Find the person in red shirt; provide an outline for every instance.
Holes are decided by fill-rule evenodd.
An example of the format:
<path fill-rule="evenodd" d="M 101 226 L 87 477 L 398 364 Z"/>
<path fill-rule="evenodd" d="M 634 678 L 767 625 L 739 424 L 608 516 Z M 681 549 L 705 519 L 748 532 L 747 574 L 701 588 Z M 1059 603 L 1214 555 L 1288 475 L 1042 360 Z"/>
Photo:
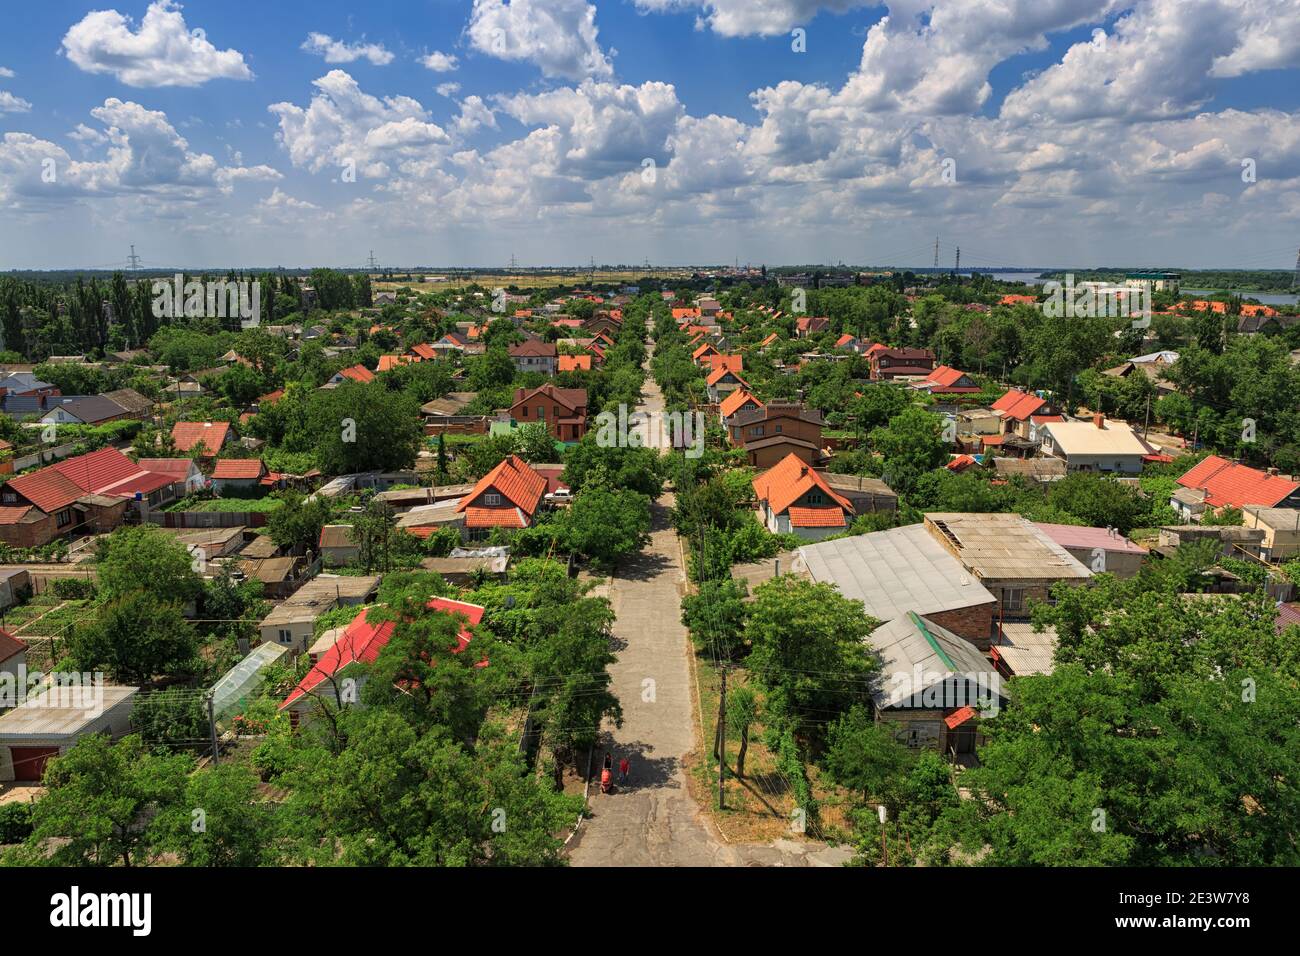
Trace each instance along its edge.
<path fill-rule="evenodd" d="M 619 765 L 620 777 L 620 783 L 626 783 L 630 769 L 630 763 L 628 758 L 625 755 L 621 760 Z"/>

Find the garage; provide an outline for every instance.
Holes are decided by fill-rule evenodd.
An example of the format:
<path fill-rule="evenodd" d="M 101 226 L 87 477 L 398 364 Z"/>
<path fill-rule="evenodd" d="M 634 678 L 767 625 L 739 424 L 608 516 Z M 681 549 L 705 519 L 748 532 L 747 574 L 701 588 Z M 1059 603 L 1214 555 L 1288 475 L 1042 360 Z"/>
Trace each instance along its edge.
<path fill-rule="evenodd" d="M 50 758 L 58 755 L 59 747 L 11 747 L 10 752 L 12 757 L 14 773 L 14 780 L 20 782 L 39 782 L 42 778 L 46 764 Z"/>

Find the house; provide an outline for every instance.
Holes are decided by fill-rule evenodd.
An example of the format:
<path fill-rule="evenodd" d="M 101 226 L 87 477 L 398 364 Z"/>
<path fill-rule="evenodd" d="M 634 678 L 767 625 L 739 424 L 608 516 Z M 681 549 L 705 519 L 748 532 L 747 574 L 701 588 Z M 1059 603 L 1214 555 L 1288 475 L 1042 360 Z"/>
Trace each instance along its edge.
<path fill-rule="evenodd" d="M 759 410 L 765 406 L 758 399 L 745 389 L 737 389 L 729 394 L 719 405 L 719 412 L 723 425 L 727 425 L 729 419 L 741 412 L 749 412 Z"/>
<path fill-rule="evenodd" d="M 377 591 L 381 580 L 379 575 L 344 575 L 322 574 L 307 581 L 285 601 L 275 607 L 259 624 L 261 641 L 287 646 L 295 655 L 306 650 L 312 640 L 315 622 L 323 614 L 337 607 L 359 605 L 369 602 Z"/>
<path fill-rule="evenodd" d="M 36 471 L 14 477 L 0 488 L 0 541 L 15 547 L 36 547 L 74 531 L 84 534 L 110 531 L 121 522 L 128 506 L 143 516 L 155 509 L 171 502 L 184 493 L 173 474 L 152 471 L 128 458 L 115 448 L 107 447 L 97 451 L 67 459 Z"/>
<path fill-rule="evenodd" d="M 1068 471 L 1094 471 L 1138 474 L 1142 471 L 1143 457 L 1151 453 L 1150 449 L 1127 424 L 1107 421 L 1104 415 L 1097 414 L 1087 421 L 1049 421 L 1039 428 L 1043 454 L 1064 459 Z"/>
<path fill-rule="evenodd" d="M 405 364 L 410 364 L 416 361 L 413 357 L 404 355 L 392 354 L 380 355 L 377 365 L 376 372 L 380 373 L 394 370 Z"/>
<path fill-rule="evenodd" d="M 827 329 L 830 323 L 830 317 L 822 317 L 802 316 L 796 320 L 796 337 L 801 338 L 807 338 L 821 333 Z"/>
<path fill-rule="evenodd" d="M 352 526 L 345 524 L 327 524 L 322 527 L 318 543 L 321 556 L 326 566 L 337 567 L 345 565 L 358 559 L 360 554 L 360 545 L 355 539 Z"/>
<path fill-rule="evenodd" d="M 564 354 L 558 356 L 557 365 L 557 372 L 591 371 L 593 359 L 591 354 L 577 355 Z"/>
<path fill-rule="evenodd" d="M 969 641 L 914 611 L 909 611 L 877 627 L 865 640 L 881 665 L 869 686 L 876 722 L 889 726 L 897 740 L 912 749 L 933 748 L 943 753 L 972 754 L 983 741 L 976 730 L 976 719 L 984 708 L 995 712 L 1005 703 L 1001 677 L 987 658 Z"/>
<path fill-rule="evenodd" d="M 1016 514 L 931 512 L 924 515 L 923 525 L 935 541 L 961 563 L 962 567 L 997 597 L 996 620 L 1027 620 L 1030 612 L 1029 601 L 1047 602 L 1050 597 L 1050 589 L 1059 582 L 1074 584 L 1084 583 L 1092 577 L 1092 571 L 1030 521 Z M 982 649 L 987 649 L 993 630 L 976 644 Z"/>
<path fill-rule="evenodd" d="M 135 463 L 144 471 L 168 476 L 176 487 L 178 497 L 207 488 L 208 482 L 196 462 L 190 458 L 141 458 Z"/>
<path fill-rule="evenodd" d="M 913 388 L 933 394 L 961 394 L 976 393 L 982 390 L 967 373 L 945 365 L 940 365 L 929 372 L 924 378 L 911 383 Z"/>
<path fill-rule="evenodd" d="M 1250 505 L 1271 508 L 1300 508 L 1300 483 L 1216 456 L 1212 455 L 1204 458 L 1176 481 L 1188 493 L 1176 492 L 1170 503 L 1186 520 L 1198 516 L 1208 507 L 1212 509 L 1231 507 L 1241 510 Z"/>
<path fill-rule="evenodd" d="M 10 566 L 2 566 L 0 570 L 0 612 L 21 603 L 33 592 L 31 575 L 27 568 Z M 0 666 L 3 666 L 3 657 L 0 657 Z"/>
<path fill-rule="evenodd" d="M 139 419 L 147 419 L 153 414 L 154 402 L 134 389 L 128 388 L 122 388 L 103 393 L 102 397 L 111 401 L 125 410 L 128 418 Z"/>
<path fill-rule="evenodd" d="M 94 396 L 63 396 L 48 398 L 46 407 L 49 409 L 39 420 L 44 423 L 96 425 L 133 417 L 126 409 L 104 395 Z"/>
<path fill-rule="evenodd" d="M 849 501 L 855 515 L 860 515 L 883 511 L 898 511 L 898 496 L 883 480 L 849 474 L 838 474 L 827 471 L 821 473 L 825 481 L 838 495 Z"/>
<path fill-rule="evenodd" d="M 725 396 L 736 389 L 741 388 L 750 389 L 749 383 L 736 371 L 723 365 L 713 370 L 706 378 L 706 385 L 710 402 L 720 403 Z"/>
<path fill-rule="evenodd" d="M 1047 400 L 1037 395 L 1016 389 L 1010 389 L 990 406 L 1000 423 L 998 431 L 1004 434 L 1017 434 L 1024 438 L 1028 438 L 1031 418 L 1037 415 L 1050 413 L 1052 409 Z"/>
<path fill-rule="evenodd" d="M 1075 559 L 1095 573 L 1108 573 L 1120 578 L 1131 578 L 1137 574 L 1148 555 L 1148 551 L 1113 529 L 1034 522 L 1036 527 L 1071 554 Z"/>
<path fill-rule="evenodd" d="M 25 672 L 27 646 L 26 642 L 0 627 L 0 688 L 2 688 L 7 680 L 18 681 L 22 679 Z M 7 704 L 0 698 L 0 711 L 4 710 Z"/>
<path fill-rule="evenodd" d="M 321 387 L 326 388 L 335 388 L 347 381 L 352 381 L 364 384 L 374 381 L 374 374 L 361 363 L 353 366 L 339 370 Z"/>
<path fill-rule="evenodd" d="M 56 396 L 60 394 L 60 390 L 53 384 L 40 380 L 31 371 L 13 371 L 0 377 L 0 397 L 17 396 Z"/>
<path fill-rule="evenodd" d="M 1169 558 L 1176 549 L 1185 544 L 1208 540 L 1215 541 L 1221 554 L 1228 557 L 1262 559 L 1262 548 L 1266 533 L 1263 529 L 1240 526 L 1222 526 L 1197 524 L 1164 526 L 1160 528 L 1156 546 L 1152 549 L 1155 554 Z"/>
<path fill-rule="evenodd" d="M 555 373 L 557 363 L 558 353 L 554 343 L 532 339 L 510 345 L 507 350 L 518 372 L 536 372 L 549 376 Z"/>
<path fill-rule="evenodd" d="M 489 548 L 485 552 L 477 554 L 467 551 L 459 552 L 464 556 L 440 558 L 426 558 L 421 561 L 421 569 L 439 574 L 447 583 L 455 587 L 473 587 L 477 578 L 484 577 L 488 580 L 503 583 L 507 580 L 510 558 L 508 553 L 499 554 Z"/>
<path fill-rule="evenodd" d="M 215 458 L 229 439 L 231 425 L 227 422 L 188 422 L 178 421 L 173 426 L 171 433 L 172 444 L 178 451 L 195 457 L 208 458 Z"/>
<path fill-rule="evenodd" d="M 915 377 L 920 378 L 926 376 L 933 370 L 935 359 L 933 352 L 924 348 L 874 348 L 868 351 L 867 356 L 870 366 L 870 376 L 872 380 L 891 380 L 899 378 Z"/>
<path fill-rule="evenodd" d="M 710 343 L 706 342 L 700 344 L 693 350 L 691 358 L 696 364 L 703 365 L 707 357 L 712 356 L 716 356 L 722 353 Z"/>
<path fill-rule="evenodd" d="M 489 471 L 457 505 L 456 511 L 464 514 L 466 535 L 469 540 L 479 540 L 487 537 L 492 528 L 518 529 L 531 526 L 535 515 L 547 487 L 547 480 L 516 455 L 511 455 Z"/>
<path fill-rule="evenodd" d="M 820 410 L 806 408 L 800 404 L 774 401 L 765 406 L 739 411 L 731 416 L 727 424 L 731 445 L 745 450 L 747 463 L 751 466 L 762 468 L 771 467 L 791 454 L 810 466 L 822 458 L 822 428 L 824 423 Z"/>
<path fill-rule="evenodd" d="M 773 467 L 754 478 L 752 483 L 758 503 L 758 516 L 772 533 L 791 533 L 812 542 L 832 534 L 841 533 L 847 528 L 853 513 L 850 502 L 836 493 L 821 475 L 792 452 Z"/>
<path fill-rule="evenodd" d="M 262 479 L 267 473 L 264 463 L 259 459 L 218 459 L 211 476 L 213 486 L 219 494 L 229 490 L 251 490 L 259 487 Z"/>
<path fill-rule="evenodd" d="M 739 373 L 744 371 L 743 364 L 743 356 L 739 354 L 724 354 L 719 353 L 702 355 L 700 364 L 711 372 L 723 368 Z"/>
<path fill-rule="evenodd" d="M 394 621 L 369 621 L 370 609 L 363 609 L 342 632 L 332 646 L 317 659 L 310 670 L 281 703 L 279 712 L 288 712 L 293 726 L 313 709 L 318 699 L 326 699 L 337 706 L 340 702 L 339 693 L 348 679 L 355 680 L 344 693 L 350 702 L 358 702 L 367 676 L 367 665 L 374 663 L 391 638 L 396 626 Z M 455 654 L 463 653 L 473 640 L 471 628 L 481 622 L 485 609 L 481 606 L 445 598 L 432 598 L 426 606 L 428 611 L 456 616 L 463 621 L 457 636 L 457 643 L 449 650 Z M 481 660 L 477 666 L 486 666 L 486 660 Z"/>
<path fill-rule="evenodd" d="M 1039 303 L 1037 297 L 1032 295 L 1008 294 L 1002 296 L 998 303 L 1000 305 L 1007 306 L 1022 305 L 1035 306 Z"/>
<path fill-rule="evenodd" d="M 27 699 L 0 717 L 0 782 L 40 782 L 49 760 L 65 752 L 81 738 L 90 734 L 106 734 L 115 739 L 130 732 L 132 707 L 139 687 L 99 686 L 92 687 L 51 687 L 39 696 Z"/>
<path fill-rule="evenodd" d="M 551 435 L 558 441 L 573 442 L 580 440 L 587 430 L 587 393 L 585 389 L 568 389 L 546 384 L 532 389 L 516 388 L 509 414 L 512 420 L 519 424 L 538 422 L 546 424 Z"/>
<path fill-rule="evenodd" d="M 290 596 L 298 587 L 307 570 L 307 565 L 304 557 L 294 556 L 277 556 L 255 557 L 248 555 L 246 550 L 240 553 L 239 568 L 246 580 L 258 582 L 262 587 L 264 597 L 275 600 L 282 600 Z"/>
<path fill-rule="evenodd" d="M 1272 562 L 1284 562 L 1300 556 L 1300 509 L 1294 507 L 1284 508 L 1270 508 L 1248 505 L 1243 510 L 1243 527 L 1265 531 L 1261 546 L 1261 557 Z"/>
<path fill-rule="evenodd" d="M 1005 677 L 1037 675 L 1050 675 L 1054 669 L 1054 659 L 1058 641 L 1056 629 L 1050 626 L 1037 632 L 1031 622 L 1004 622 L 998 639 L 989 647 L 989 653 L 999 673 Z"/>

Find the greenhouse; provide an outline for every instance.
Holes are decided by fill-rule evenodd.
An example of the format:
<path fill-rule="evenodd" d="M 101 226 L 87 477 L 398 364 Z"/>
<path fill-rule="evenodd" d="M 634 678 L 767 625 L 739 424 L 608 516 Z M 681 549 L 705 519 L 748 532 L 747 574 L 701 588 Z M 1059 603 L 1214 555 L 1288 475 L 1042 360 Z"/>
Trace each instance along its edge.
<path fill-rule="evenodd" d="M 288 647 L 264 642 L 255 648 L 217 682 L 213 689 L 213 701 L 214 717 L 219 720 L 239 711 L 257 693 L 267 669 L 281 660 L 288 652 Z"/>

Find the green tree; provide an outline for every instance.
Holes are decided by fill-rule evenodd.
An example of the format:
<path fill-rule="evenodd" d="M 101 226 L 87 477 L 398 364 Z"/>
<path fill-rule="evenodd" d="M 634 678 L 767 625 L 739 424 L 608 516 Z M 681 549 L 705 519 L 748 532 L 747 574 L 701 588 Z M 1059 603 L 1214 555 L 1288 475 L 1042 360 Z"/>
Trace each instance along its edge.
<path fill-rule="evenodd" d="M 601 488 L 592 488 L 579 494 L 559 519 L 561 538 L 569 549 L 587 557 L 602 567 L 611 567 L 620 559 L 638 551 L 648 539 L 650 527 L 649 499 L 634 491 L 612 491 Z"/>
<path fill-rule="evenodd" d="M 202 591 L 202 580 L 194 566 L 196 558 L 172 536 L 152 526 L 142 525 L 135 527 L 120 527 L 100 542 L 97 554 L 99 591 L 106 598 L 112 600 L 139 591 L 147 592 L 162 602 L 179 602 L 183 604 L 197 599 Z"/>
<path fill-rule="evenodd" d="M 258 789 L 258 779 L 245 765 L 223 764 L 190 775 L 185 783 L 183 799 L 164 807 L 150 824 L 149 842 L 159 850 L 176 854 L 183 865 L 199 867 L 255 866 L 274 862 L 273 850 L 275 846 L 274 815 Z"/>
<path fill-rule="evenodd" d="M 199 665 L 197 635 L 175 604 L 163 602 L 146 591 L 135 591 L 110 600 L 99 608 L 93 620 L 74 627 L 67 640 L 69 654 L 82 670 L 105 670 L 119 682 L 137 684 L 146 682 L 158 675 L 182 675 L 192 673 Z"/>

